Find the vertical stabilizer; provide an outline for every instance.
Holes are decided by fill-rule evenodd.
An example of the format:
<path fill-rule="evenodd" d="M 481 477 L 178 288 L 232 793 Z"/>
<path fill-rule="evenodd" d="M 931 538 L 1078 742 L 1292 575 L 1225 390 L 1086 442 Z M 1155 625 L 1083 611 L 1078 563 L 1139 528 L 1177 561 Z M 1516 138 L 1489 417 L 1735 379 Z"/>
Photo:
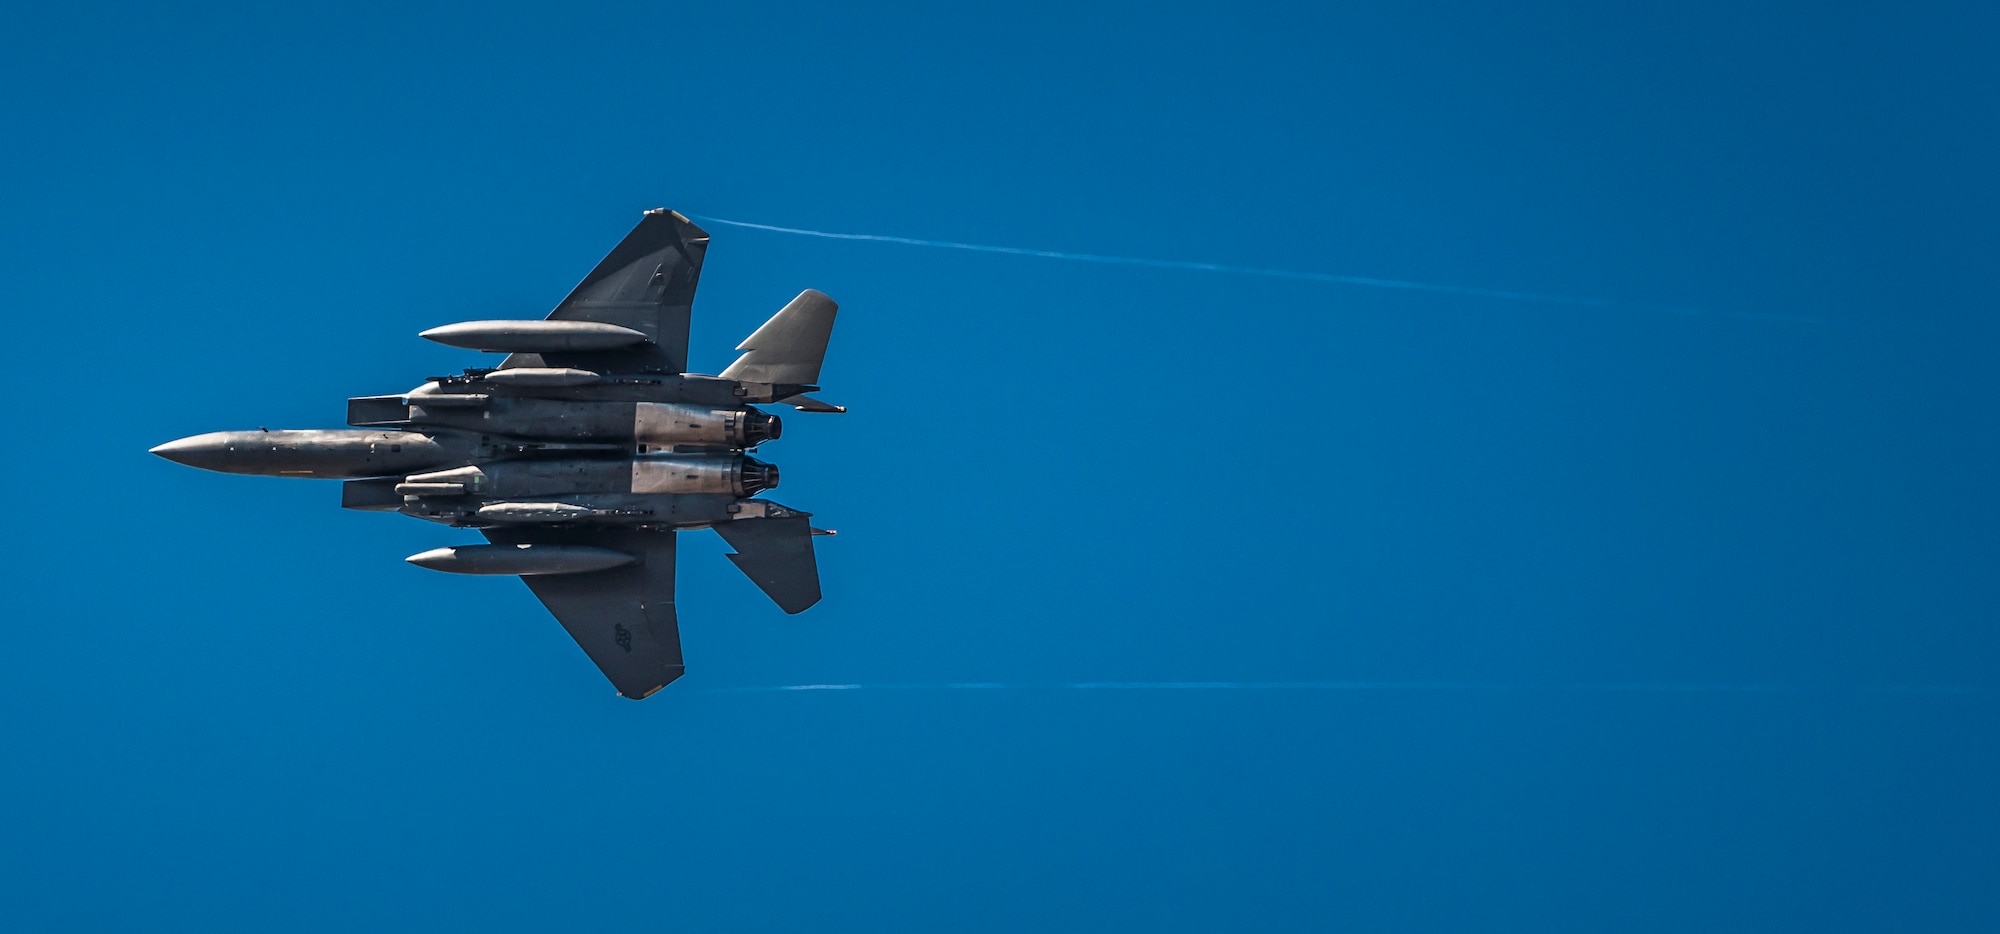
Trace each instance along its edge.
<path fill-rule="evenodd" d="M 746 352 L 720 374 L 723 378 L 782 384 L 817 385 L 838 307 L 828 296 L 815 290 L 805 290 L 737 347 Z"/>

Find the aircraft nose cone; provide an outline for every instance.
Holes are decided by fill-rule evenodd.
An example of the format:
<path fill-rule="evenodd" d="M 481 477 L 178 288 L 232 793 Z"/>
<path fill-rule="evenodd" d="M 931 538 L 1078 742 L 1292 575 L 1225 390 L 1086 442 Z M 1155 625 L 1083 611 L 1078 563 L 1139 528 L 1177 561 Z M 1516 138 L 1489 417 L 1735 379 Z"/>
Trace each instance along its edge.
<path fill-rule="evenodd" d="M 199 446 L 195 438 L 184 438 L 158 445 L 148 449 L 150 453 L 178 463 L 185 463 L 185 458 L 191 451 Z"/>
<path fill-rule="evenodd" d="M 182 465 L 208 469 L 213 469 L 219 455 L 225 452 L 226 446 L 216 432 L 179 439 L 150 448 L 148 452 Z"/>

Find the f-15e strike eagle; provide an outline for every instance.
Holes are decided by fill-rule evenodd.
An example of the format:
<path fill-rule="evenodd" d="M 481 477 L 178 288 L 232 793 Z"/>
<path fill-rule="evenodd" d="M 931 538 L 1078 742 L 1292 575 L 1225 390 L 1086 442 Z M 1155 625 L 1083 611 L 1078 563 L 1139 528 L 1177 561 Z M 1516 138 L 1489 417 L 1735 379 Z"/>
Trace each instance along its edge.
<path fill-rule="evenodd" d="M 420 336 L 456 347 L 509 354 L 496 366 L 428 380 L 408 393 L 350 398 L 347 429 L 215 432 L 161 444 L 151 452 L 180 464 L 229 473 L 343 479 L 342 507 L 393 512 L 481 532 L 490 543 L 440 548 L 407 558 L 416 566 L 455 573 L 519 575 L 625 698 L 645 699 L 684 672 L 674 601 L 677 531 L 713 527 L 736 552 L 728 558 L 788 614 L 802 612 L 822 597 L 814 553 L 810 514 L 754 496 L 778 485 L 778 470 L 746 453 L 780 436 L 781 421 L 754 406 L 782 403 L 807 412 L 845 411 L 804 394 L 815 391 L 838 306 L 818 291 L 805 290 L 737 347 L 743 354 L 715 377 L 686 372 L 691 308 L 709 236 L 682 215 L 661 209 L 650 212 L 543 321 L 470 321 L 427 330 Z"/>

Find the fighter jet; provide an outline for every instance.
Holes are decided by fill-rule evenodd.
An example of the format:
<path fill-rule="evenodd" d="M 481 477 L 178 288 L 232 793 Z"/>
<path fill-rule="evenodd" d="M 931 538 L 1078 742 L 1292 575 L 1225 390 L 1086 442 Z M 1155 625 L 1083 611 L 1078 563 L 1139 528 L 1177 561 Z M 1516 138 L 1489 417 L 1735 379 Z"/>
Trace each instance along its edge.
<path fill-rule="evenodd" d="M 758 405 L 787 405 L 804 412 L 845 412 L 813 397 L 838 306 L 819 291 L 805 290 L 738 346 L 741 356 L 714 377 L 686 372 L 691 308 L 709 236 L 681 214 L 658 209 L 645 217 L 544 320 L 461 322 L 423 331 L 421 337 L 455 347 L 508 354 L 497 365 L 429 379 L 407 393 L 349 398 L 347 429 L 230 431 L 197 435 L 153 447 L 151 453 L 188 466 L 230 473 L 343 480 L 342 507 L 402 514 L 481 533 L 488 543 L 438 548 L 405 559 L 418 567 L 454 573 L 520 576 L 624 697 L 643 700 L 684 673 L 674 600 L 677 532 L 712 527 L 735 551 L 729 559 L 786 613 L 800 613 L 822 598 L 812 539 L 811 515 L 756 496 L 779 485 L 778 469 L 748 454 L 781 435 L 782 422 Z"/>

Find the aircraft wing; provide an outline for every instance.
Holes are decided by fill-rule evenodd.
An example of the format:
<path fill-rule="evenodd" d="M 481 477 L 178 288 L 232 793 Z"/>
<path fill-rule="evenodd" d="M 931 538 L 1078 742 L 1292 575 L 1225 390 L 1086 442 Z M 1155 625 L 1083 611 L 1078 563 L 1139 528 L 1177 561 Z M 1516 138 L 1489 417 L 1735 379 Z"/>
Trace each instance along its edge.
<path fill-rule="evenodd" d="M 643 699 L 681 676 L 684 670 L 674 600 L 676 545 L 675 532 L 613 529 L 494 528 L 483 532 L 495 544 L 545 543 L 587 545 L 626 552 L 639 558 L 632 564 L 592 573 L 522 576 L 525 582 L 625 698 Z"/>
<path fill-rule="evenodd" d="M 578 320 L 613 324 L 645 332 L 653 342 L 633 347 L 604 351 L 509 355 L 500 367 L 570 367 L 608 373 L 681 373 L 686 371 L 692 305 L 709 235 L 683 216 L 660 208 L 646 212 L 639 223 L 547 317 L 552 320 Z"/>

